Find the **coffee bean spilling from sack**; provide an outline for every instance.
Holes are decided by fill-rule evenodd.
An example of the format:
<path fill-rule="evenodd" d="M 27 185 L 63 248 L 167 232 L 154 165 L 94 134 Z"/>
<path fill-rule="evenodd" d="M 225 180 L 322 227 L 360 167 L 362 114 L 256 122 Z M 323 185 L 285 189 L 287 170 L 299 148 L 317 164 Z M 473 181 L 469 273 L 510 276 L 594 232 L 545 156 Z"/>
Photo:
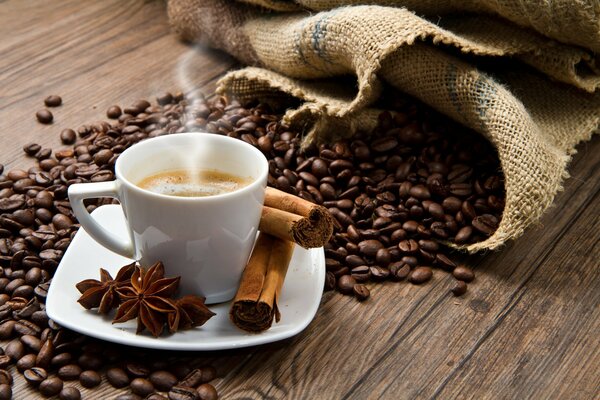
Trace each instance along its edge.
<path fill-rule="evenodd" d="M 466 292 L 466 283 L 473 279 L 473 272 L 465 266 L 458 266 L 450 257 L 451 249 L 439 243 L 469 244 L 479 241 L 492 234 L 498 226 L 504 206 L 503 180 L 496 152 L 482 137 L 415 103 L 396 98 L 389 102 L 396 111 L 382 113 L 376 131 L 356 135 L 350 139 L 308 148 L 300 152 L 301 136 L 280 123 L 281 114 L 274 113 L 264 104 L 249 108 L 220 99 L 208 103 L 202 99 L 195 100 L 186 109 L 185 130 L 203 130 L 238 138 L 259 148 L 269 159 L 269 185 L 327 207 L 337 222 L 335 234 L 325 249 L 327 274 L 325 289 L 335 289 L 363 301 L 371 295 L 364 283 L 388 280 L 406 280 L 420 285 L 433 277 L 433 267 L 452 272 L 457 268 L 467 274 L 453 273 L 458 280 L 451 292 L 459 297 Z"/>

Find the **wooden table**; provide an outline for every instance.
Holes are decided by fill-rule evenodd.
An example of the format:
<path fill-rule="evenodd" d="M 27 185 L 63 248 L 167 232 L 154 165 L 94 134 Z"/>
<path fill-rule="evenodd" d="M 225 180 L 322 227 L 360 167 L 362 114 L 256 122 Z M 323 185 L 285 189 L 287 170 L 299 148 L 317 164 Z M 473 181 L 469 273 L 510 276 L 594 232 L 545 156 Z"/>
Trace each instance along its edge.
<path fill-rule="evenodd" d="M 304 332 L 286 341 L 244 350 L 197 354 L 199 362 L 214 362 L 220 377 L 214 382 L 223 398 L 348 399 L 380 398 L 397 399 L 433 398 L 514 399 L 600 399 L 600 138 L 596 136 L 589 142 L 581 144 L 569 168 L 572 175 L 539 226 L 528 230 L 524 236 L 499 252 L 472 258 L 478 276 L 466 295 L 457 299 L 448 293 L 453 279 L 437 270 L 432 282 L 420 287 L 402 282 L 372 285 L 372 298 L 363 304 L 337 293 L 325 293 L 316 318 Z M 125 106 L 140 98 L 151 98 L 166 90 L 200 88 L 210 94 L 218 76 L 237 65 L 229 56 L 204 49 L 194 49 L 180 42 L 169 32 L 164 1 L 118 0 L 90 1 L 40 1 L 0 0 L 0 162 L 9 168 L 31 166 L 20 148 L 31 141 L 59 149 L 59 130 L 105 118 L 105 109 L 116 102 Z M 34 116 L 48 94 L 61 94 L 65 104 L 56 111 L 53 125 L 39 125 Z M 99 389 L 83 391 L 85 399 L 112 398 L 120 392 L 104 382 Z M 14 398 L 36 397 L 15 370 Z M 180 80 L 184 71 L 189 80 Z"/>

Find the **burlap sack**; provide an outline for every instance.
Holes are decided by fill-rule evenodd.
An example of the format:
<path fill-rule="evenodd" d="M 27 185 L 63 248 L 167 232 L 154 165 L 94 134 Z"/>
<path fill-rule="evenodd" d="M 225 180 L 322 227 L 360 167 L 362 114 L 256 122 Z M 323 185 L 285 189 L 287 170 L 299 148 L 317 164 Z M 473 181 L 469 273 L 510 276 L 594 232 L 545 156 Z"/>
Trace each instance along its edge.
<path fill-rule="evenodd" d="M 531 28 L 544 35 L 564 43 L 573 44 L 599 52 L 600 48 L 600 2 L 596 0 L 529 0 L 525 1 L 507 0 L 376 0 L 369 1 L 358 0 L 243 0 L 244 2 L 262 6 L 276 11 L 299 11 L 303 9 L 315 11 L 329 10 L 341 6 L 349 5 L 370 4 L 388 6 L 405 7 L 418 13 L 435 17 L 441 15 L 453 13 L 463 13 L 467 12 L 480 14 L 485 13 L 498 16 L 524 27 Z"/>
<path fill-rule="evenodd" d="M 289 123 L 308 130 L 307 140 L 331 140 L 359 129 L 367 129 L 374 124 L 376 112 L 368 108 L 379 95 L 382 80 L 418 98 L 455 119 L 487 136 L 497 149 L 504 173 L 507 196 L 504 214 L 497 232 L 487 240 L 467 247 L 469 251 L 496 248 L 509 239 L 517 237 L 548 208 L 567 174 L 566 167 L 576 143 L 590 137 L 600 123 L 600 95 L 594 93 L 600 83 L 593 52 L 552 41 L 539 34 L 489 16 L 473 16 L 442 18 L 442 24 L 435 24 L 405 9 L 375 6 L 342 7 L 314 14 L 300 12 L 275 13 L 294 3 L 290 1 L 253 1 L 263 7 L 221 0 L 170 0 L 169 15 L 174 28 L 186 39 L 203 41 L 232 54 L 244 62 L 267 68 L 249 68 L 226 75 L 220 82 L 220 91 L 243 97 L 267 98 L 285 93 L 305 101 L 301 107 L 285 114 Z M 469 58 L 509 57 L 530 65 L 553 80 L 548 79 L 515 63 L 490 75 L 459 59 L 460 54 L 467 54 Z M 356 88 L 343 87 L 332 81 L 325 83 L 314 78 L 329 78 L 341 75 L 356 75 Z M 310 4 L 336 4 L 341 2 L 314 1 Z"/>

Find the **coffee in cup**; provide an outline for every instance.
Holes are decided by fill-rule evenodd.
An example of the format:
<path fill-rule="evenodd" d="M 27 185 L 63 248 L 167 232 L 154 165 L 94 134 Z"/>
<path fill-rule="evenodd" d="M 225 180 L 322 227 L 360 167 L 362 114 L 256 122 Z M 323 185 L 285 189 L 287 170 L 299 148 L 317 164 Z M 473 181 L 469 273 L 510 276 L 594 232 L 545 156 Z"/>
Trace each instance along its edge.
<path fill-rule="evenodd" d="M 144 140 L 125 150 L 115 163 L 115 181 L 71 185 L 68 190 L 72 208 L 82 227 L 100 244 L 121 255 L 138 260 L 143 267 L 162 261 L 170 275 L 181 275 L 181 295 L 192 294 L 206 297 L 206 303 L 222 302 L 233 298 L 256 237 L 262 209 L 268 172 L 268 163 L 264 155 L 256 148 L 240 140 L 206 133 L 180 133 Z M 83 202 L 86 198 L 113 197 L 118 199 L 123 209 L 129 233 L 128 238 L 119 238 L 98 224 L 87 211 Z M 202 183 L 193 183 L 199 176 Z"/>

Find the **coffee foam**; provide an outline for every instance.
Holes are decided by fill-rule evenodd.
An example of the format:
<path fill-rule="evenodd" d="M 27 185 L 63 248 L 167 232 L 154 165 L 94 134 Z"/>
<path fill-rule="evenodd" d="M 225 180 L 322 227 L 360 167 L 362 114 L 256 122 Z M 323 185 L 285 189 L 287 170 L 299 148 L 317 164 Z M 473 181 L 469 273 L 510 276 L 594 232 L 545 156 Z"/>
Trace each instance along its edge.
<path fill-rule="evenodd" d="M 155 193 L 174 196 L 185 197 L 201 197 L 217 195 L 235 191 L 249 184 L 251 179 L 236 176 L 215 170 L 199 170 L 191 172 L 187 170 L 172 171 L 162 172 L 143 179 L 137 186 Z"/>

